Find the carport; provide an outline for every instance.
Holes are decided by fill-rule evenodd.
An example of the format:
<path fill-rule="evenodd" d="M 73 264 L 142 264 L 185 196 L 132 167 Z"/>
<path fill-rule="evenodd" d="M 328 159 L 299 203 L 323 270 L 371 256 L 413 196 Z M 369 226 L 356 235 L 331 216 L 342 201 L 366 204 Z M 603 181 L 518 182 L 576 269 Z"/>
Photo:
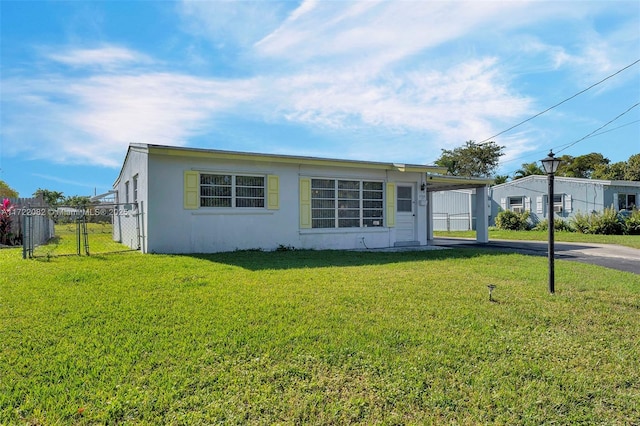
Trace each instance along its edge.
<path fill-rule="evenodd" d="M 427 205 L 427 218 L 428 222 L 427 227 L 430 244 L 433 240 L 433 193 L 443 191 L 447 191 L 465 189 L 476 189 L 476 205 L 473 213 L 476 219 L 476 241 L 480 243 L 484 243 L 488 242 L 488 220 L 490 212 L 488 193 L 489 186 L 494 182 L 493 179 L 481 178 L 475 178 L 434 174 L 427 173 L 426 182 L 426 187 L 428 200 Z"/>

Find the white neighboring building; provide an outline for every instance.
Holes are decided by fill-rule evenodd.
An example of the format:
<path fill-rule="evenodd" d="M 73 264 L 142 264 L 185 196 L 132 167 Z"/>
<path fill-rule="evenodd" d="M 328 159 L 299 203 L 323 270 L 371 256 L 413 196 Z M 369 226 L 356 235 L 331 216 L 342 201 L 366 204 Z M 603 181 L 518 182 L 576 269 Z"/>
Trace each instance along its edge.
<path fill-rule="evenodd" d="M 119 203 L 137 203 L 140 215 L 115 217 L 114 230 L 139 229 L 141 250 L 145 252 L 168 253 L 206 253 L 250 249 L 274 250 L 281 246 L 302 249 L 357 249 L 428 245 L 433 235 L 433 217 L 429 201 L 435 191 L 473 187 L 486 198 L 489 180 L 458 178 L 440 175 L 445 171 L 442 167 L 248 153 L 142 144 L 131 144 L 120 173 L 113 187 Z M 483 242 L 488 240 L 487 203 L 480 203 L 475 214 L 486 219 L 477 224 L 477 239 Z M 120 233 L 116 238 L 126 244 L 135 238 Z M 125 220 L 138 220 L 137 226 L 118 226 Z"/>

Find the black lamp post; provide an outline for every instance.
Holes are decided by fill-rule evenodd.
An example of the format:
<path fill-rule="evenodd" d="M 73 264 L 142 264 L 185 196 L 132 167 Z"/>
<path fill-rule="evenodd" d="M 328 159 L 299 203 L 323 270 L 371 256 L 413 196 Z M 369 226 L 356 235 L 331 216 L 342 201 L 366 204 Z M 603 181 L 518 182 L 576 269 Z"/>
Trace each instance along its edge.
<path fill-rule="evenodd" d="M 549 234 L 548 241 L 549 282 L 549 291 L 552 295 L 555 291 L 554 256 L 554 175 L 557 170 L 561 160 L 554 158 L 554 154 L 551 150 L 548 157 L 542 160 L 541 161 L 543 167 L 548 176 L 548 230 Z"/>

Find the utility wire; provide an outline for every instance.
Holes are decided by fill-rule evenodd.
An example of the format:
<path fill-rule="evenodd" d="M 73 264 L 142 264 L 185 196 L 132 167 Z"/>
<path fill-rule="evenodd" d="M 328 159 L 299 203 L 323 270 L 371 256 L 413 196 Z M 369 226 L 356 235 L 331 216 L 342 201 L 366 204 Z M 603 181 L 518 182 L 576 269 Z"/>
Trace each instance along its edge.
<path fill-rule="evenodd" d="M 639 106 L 640 102 L 638 102 L 616 117 L 611 120 L 592 132 L 581 138 L 575 141 L 568 144 L 558 151 L 557 153 L 561 152 L 590 137 L 602 129 L 615 121 L 633 109 Z"/>
<path fill-rule="evenodd" d="M 613 77 L 631 67 L 639 63 L 640 59 L 639 59 L 599 81 L 595 83 L 583 90 L 548 108 L 543 111 L 538 113 L 533 116 L 518 123 L 490 137 L 479 142 L 478 144 L 483 144 L 497 137 L 518 127 L 559 106 L 574 98 L 598 85 Z"/>
<path fill-rule="evenodd" d="M 602 135 L 603 134 L 611 132 L 621 128 L 624 127 L 640 122 L 640 120 L 634 120 L 634 121 L 627 123 L 611 129 L 594 134 L 588 137 L 589 138 L 590 138 Z"/>
<path fill-rule="evenodd" d="M 585 137 L 582 139 L 587 139 L 599 136 L 619 129 L 636 123 L 640 122 L 640 120 L 635 120 L 625 124 L 600 132 Z M 509 163 L 536 156 L 539 154 L 543 154 L 549 151 L 546 149 L 544 150 L 538 151 L 519 157 L 513 158 L 509 160 L 504 161 L 503 164 Z M 561 145 L 558 147 L 554 147 L 550 149 L 554 150 L 562 147 L 565 145 Z"/>
<path fill-rule="evenodd" d="M 557 148 L 563 148 L 556 151 L 556 154 L 561 152 L 569 148 L 586 139 L 604 134 L 635 123 L 640 120 L 635 120 L 612 129 L 606 131 L 600 132 L 599 131 L 620 118 L 636 107 L 640 106 L 640 101 L 630 107 L 625 111 L 606 123 L 588 134 L 577 140 L 567 144 L 561 145 Z M 504 163 L 524 159 L 532 156 L 536 154 L 531 154 L 529 155 L 509 160 Z M 506 174 L 509 176 L 518 170 L 514 170 Z M 554 151 L 556 148 L 552 148 Z"/>

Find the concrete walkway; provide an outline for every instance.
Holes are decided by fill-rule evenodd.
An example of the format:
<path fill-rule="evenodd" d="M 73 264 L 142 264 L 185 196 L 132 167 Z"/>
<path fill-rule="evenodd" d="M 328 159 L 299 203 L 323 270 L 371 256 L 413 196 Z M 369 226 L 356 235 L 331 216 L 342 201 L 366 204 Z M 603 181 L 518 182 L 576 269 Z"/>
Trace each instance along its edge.
<path fill-rule="evenodd" d="M 557 259 L 582 262 L 634 273 L 640 275 L 640 250 L 623 246 L 588 243 L 576 243 L 556 242 L 554 251 Z M 492 240 L 487 243 L 477 243 L 474 239 L 452 238 L 437 238 L 432 242 L 436 247 L 449 248 L 476 248 L 489 249 L 533 255 L 547 256 L 548 243 L 544 241 L 536 241 Z"/>

